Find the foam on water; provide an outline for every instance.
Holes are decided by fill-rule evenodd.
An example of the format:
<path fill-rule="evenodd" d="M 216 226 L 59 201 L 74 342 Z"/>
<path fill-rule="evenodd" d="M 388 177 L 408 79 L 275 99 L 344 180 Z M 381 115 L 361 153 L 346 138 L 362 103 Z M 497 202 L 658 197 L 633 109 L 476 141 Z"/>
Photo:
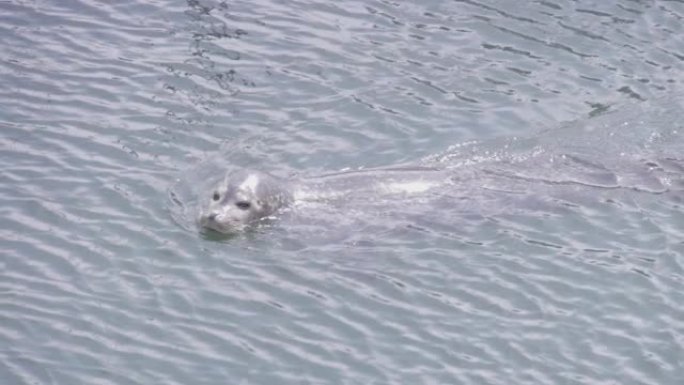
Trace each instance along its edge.
<path fill-rule="evenodd" d="M 388 183 L 382 184 L 382 190 L 383 190 L 389 193 L 401 193 L 412 194 L 423 193 L 439 185 L 439 184 L 434 182 L 416 181 L 411 181 L 407 182 Z"/>

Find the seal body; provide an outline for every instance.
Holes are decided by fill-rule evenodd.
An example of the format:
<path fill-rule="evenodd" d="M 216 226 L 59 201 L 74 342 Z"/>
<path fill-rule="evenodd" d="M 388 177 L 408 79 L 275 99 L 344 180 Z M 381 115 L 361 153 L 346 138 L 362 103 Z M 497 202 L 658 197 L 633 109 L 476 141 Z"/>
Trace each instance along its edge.
<path fill-rule="evenodd" d="M 265 172 L 254 170 L 237 170 L 226 174 L 202 200 L 200 213 L 197 220 L 200 227 L 226 234 L 233 234 L 272 216 L 284 207 L 292 206 L 300 216 L 306 217 L 308 212 L 316 212 L 322 208 L 318 204 L 334 207 L 351 207 L 362 210 L 361 207 L 367 207 L 372 211 L 374 206 L 387 199 L 404 199 L 444 184 L 448 177 L 440 169 L 425 167 L 394 167 L 346 171 L 319 176 L 286 181 Z"/>
<path fill-rule="evenodd" d="M 247 227 L 273 215 L 279 210 L 292 202 L 292 193 L 288 184 L 283 180 L 264 172 L 253 170 L 238 170 L 227 174 L 210 192 L 210 196 L 206 198 L 198 219 L 198 224 L 204 229 L 210 229 L 222 233 L 228 234 L 243 230 Z"/>

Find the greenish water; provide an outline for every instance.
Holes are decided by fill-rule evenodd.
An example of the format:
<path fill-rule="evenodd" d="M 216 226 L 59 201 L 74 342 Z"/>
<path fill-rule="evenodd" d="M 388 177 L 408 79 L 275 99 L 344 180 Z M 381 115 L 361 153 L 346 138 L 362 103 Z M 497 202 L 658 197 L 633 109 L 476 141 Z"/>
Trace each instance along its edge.
<path fill-rule="evenodd" d="M 0 384 L 680 384 L 684 375 L 684 168 L 683 155 L 684 5 L 677 1 L 562 1 L 298 2 L 126 1 L 107 3 L 80 0 L 61 2 L 0 1 L 0 313 Z M 209 180 L 227 169 L 252 166 L 295 180 L 343 170 L 406 165 L 439 167 L 439 184 L 427 191 L 387 196 L 373 186 L 393 181 L 388 173 L 372 171 L 344 185 L 356 198 L 299 205 L 267 226 L 224 240 L 200 235 L 193 223 L 197 203 Z"/>

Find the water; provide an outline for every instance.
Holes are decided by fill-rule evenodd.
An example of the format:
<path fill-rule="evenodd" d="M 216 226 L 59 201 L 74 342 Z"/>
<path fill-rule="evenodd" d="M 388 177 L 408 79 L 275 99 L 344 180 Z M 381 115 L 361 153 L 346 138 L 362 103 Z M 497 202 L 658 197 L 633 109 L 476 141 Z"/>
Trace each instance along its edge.
<path fill-rule="evenodd" d="M 432 383 L 467 384 L 680 384 L 684 374 L 684 264 L 681 154 L 684 4 L 674 1 L 623 1 L 567 1 L 299 2 L 123 1 L 114 3 L 13 1 L 0 2 L 0 200 L 0 384 L 287 384 Z M 434 191 L 397 200 L 366 194 L 352 206 L 320 203 L 257 230 L 228 239 L 203 238 L 192 225 L 189 201 L 220 168 L 250 166 L 298 179 L 353 168 L 404 165 L 437 165 L 453 173 L 452 181 Z"/>

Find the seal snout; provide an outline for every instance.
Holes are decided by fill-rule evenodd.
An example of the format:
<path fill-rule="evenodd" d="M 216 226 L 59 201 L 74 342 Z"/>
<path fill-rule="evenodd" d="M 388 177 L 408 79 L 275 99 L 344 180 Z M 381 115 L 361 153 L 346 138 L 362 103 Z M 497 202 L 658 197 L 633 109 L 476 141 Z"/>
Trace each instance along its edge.
<path fill-rule="evenodd" d="M 206 216 L 206 223 L 207 223 L 213 226 L 223 226 L 233 224 L 233 222 L 240 222 L 236 218 L 232 218 L 226 215 L 220 211 L 210 211 Z"/>

